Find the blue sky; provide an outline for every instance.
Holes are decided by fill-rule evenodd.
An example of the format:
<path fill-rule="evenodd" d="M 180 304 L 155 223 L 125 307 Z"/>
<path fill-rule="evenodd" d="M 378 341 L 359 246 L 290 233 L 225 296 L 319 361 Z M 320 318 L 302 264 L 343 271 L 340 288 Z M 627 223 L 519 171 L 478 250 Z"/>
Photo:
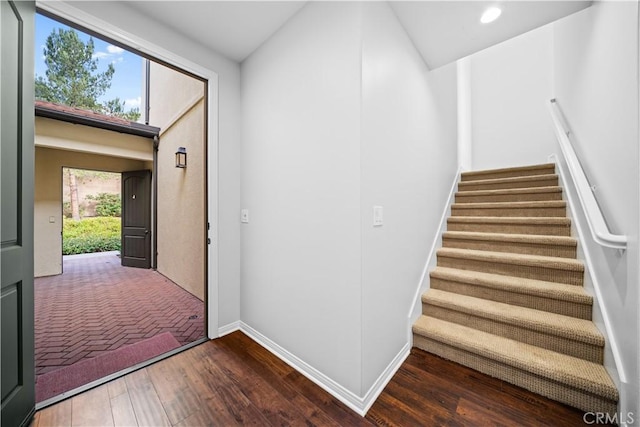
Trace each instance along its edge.
<path fill-rule="evenodd" d="M 110 88 L 104 96 L 98 100 L 105 101 L 117 97 L 126 102 L 125 109 L 140 106 L 143 66 L 141 57 L 123 49 L 93 37 L 95 49 L 94 57 L 98 58 L 98 71 L 104 71 L 110 62 L 114 64 L 115 70 Z M 69 27 L 42 15 L 36 13 L 35 50 L 35 75 L 45 77 L 46 67 L 43 56 L 43 51 L 47 38 L 54 28 L 60 28 L 69 29 Z M 80 39 L 85 42 L 89 40 L 89 36 L 79 31 Z"/>

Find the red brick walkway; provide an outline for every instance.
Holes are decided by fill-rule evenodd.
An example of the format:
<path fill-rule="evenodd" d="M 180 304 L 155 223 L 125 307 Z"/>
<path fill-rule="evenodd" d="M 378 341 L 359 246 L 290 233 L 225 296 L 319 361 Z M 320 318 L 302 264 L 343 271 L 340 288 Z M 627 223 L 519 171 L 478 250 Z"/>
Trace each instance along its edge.
<path fill-rule="evenodd" d="M 152 270 L 124 267 L 120 266 L 120 258 L 113 253 L 102 255 L 65 258 L 63 275 L 35 279 L 35 311 L 36 375 L 40 375 L 153 336 L 168 331 L 183 345 L 204 337 L 204 303 L 160 274 Z"/>

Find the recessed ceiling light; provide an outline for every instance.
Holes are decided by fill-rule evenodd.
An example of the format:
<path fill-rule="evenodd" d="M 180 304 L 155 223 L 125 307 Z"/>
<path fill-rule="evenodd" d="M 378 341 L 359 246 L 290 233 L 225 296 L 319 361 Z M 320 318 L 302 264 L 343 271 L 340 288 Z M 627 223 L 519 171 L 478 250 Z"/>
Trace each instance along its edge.
<path fill-rule="evenodd" d="M 481 23 L 485 24 L 490 23 L 494 21 L 500 16 L 502 12 L 500 8 L 496 7 L 489 7 L 483 14 L 480 19 Z"/>

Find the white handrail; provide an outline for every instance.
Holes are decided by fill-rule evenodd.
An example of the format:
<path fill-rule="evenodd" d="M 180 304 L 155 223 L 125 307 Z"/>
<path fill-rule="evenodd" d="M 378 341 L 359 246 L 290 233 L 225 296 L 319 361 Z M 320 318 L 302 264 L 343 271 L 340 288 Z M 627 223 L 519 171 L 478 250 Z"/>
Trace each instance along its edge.
<path fill-rule="evenodd" d="M 584 211 L 591 234 L 595 242 L 602 246 L 621 250 L 625 250 L 627 245 L 627 237 L 624 235 L 614 235 L 609 230 L 601 210 L 596 200 L 591 187 L 568 137 L 570 132 L 564 124 L 563 116 L 555 99 L 551 99 L 548 106 L 562 153 L 568 166 L 571 177 L 576 187 L 579 200 Z"/>

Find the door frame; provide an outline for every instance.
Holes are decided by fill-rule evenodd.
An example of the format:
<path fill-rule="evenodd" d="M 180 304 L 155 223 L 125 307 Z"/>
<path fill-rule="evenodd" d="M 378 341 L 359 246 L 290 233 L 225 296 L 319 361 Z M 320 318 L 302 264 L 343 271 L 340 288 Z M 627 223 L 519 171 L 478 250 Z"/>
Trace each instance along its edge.
<path fill-rule="evenodd" d="M 206 170 L 206 211 L 207 224 L 203 224 L 203 229 L 210 244 L 206 245 L 207 251 L 205 296 L 207 311 L 207 335 L 209 339 L 217 338 L 219 334 L 218 308 L 218 267 L 219 243 L 217 231 L 219 227 L 218 200 L 218 173 L 219 97 L 219 78 L 216 72 L 193 62 L 145 39 L 127 32 L 112 24 L 76 8 L 70 4 L 61 2 L 37 2 L 36 8 L 110 39 L 153 59 L 191 74 L 205 81 L 206 91 L 206 135 L 205 148 L 207 165 Z"/>

